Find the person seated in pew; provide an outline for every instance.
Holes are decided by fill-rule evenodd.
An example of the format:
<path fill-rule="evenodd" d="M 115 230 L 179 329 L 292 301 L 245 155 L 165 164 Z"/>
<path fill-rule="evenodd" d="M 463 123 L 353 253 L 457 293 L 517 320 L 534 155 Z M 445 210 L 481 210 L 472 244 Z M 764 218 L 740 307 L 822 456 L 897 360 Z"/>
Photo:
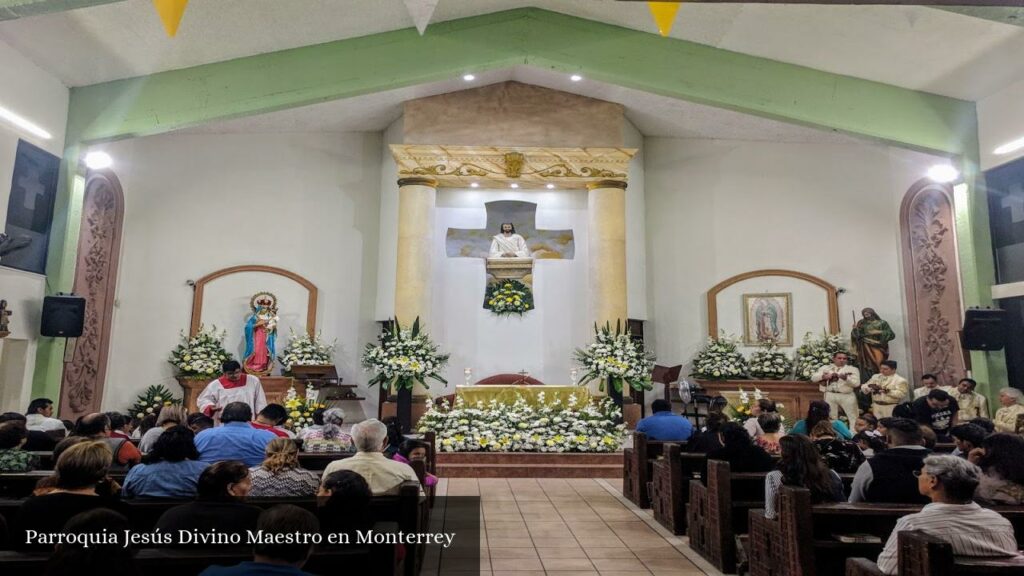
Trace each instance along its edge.
<path fill-rule="evenodd" d="M 109 533 L 118 535 L 117 543 L 90 542 L 88 546 L 77 543 L 63 543 L 56 546 L 43 571 L 44 576 L 79 576 L 91 574 L 115 574 L 119 576 L 133 576 L 139 573 L 131 546 L 125 546 L 123 536 L 131 527 L 127 517 L 110 509 L 98 508 L 77 514 L 64 525 L 63 533 L 81 535 Z"/>
<path fill-rule="evenodd" d="M 140 439 L 143 436 L 156 425 L 158 414 L 146 414 L 139 422 L 133 433 L 133 437 Z"/>
<path fill-rule="evenodd" d="M 1018 416 L 1024 413 L 1024 392 L 1016 388 L 1009 387 L 999 390 L 999 403 L 1001 407 L 996 412 L 993 419 L 996 431 L 1000 432 L 1015 433 Z"/>
<path fill-rule="evenodd" d="M 139 443 L 139 450 L 144 453 L 149 452 L 163 432 L 173 427 L 182 425 L 186 423 L 187 413 L 185 407 L 172 405 L 170 406 L 164 406 L 160 411 L 156 421 L 156 425 L 148 430 L 142 436 Z"/>
<path fill-rule="evenodd" d="M 52 549 L 52 545 L 36 540 L 27 540 L 31 530 L 42 535 L 60 533 L 70 518 L 82 512 L 98 508 L 108 508 L 128 516 L 128 508 L 106 489 L 98 490 L 97 486 L 104 483 L 113 460 L 113 455 L 108 445 L 101 441 L 88 440 L 72 445 L 61 453 L 55 465 L 55 488 L 47 493 L 26 499 L 19 508 L 17 524 L 21 533 L 15 542 L 17 548 L 28 550 Z"/>
<path fill-rule="evenodd" d="M 293 440 L 285 438 L 276 438 L 267 445 L 265 459 L 261 465 L 249 469 L 252 482 L 252 489 L 248 497 L 252 498 L 291 497 L 315 496 L 320 484 L 320 478 L 318 474 L 302 468 L 299 461 L 297 444 Z"/>
<path fill-rule="evenodd" d="M 63 422 L 59 419 L 53 418 L 53 401 L 47 398 L 38 398 L 31 401 L 25 414 L 27 429 L 47 433 L 55 433 L 60 437 L 65 436 L 67 431 Z"/>
<path fill-rule="evenodd" d="M 857 444 L 865 458 L 869 458 L 873 456 L 877 453 L 886 449 L 886 444 L 882 436 L 876 432 L 863 431 L 855 434 L 853 441 Z"/>
<path fill-rule="evenodd" d="M 730 463 L 730 472 L 754 472 L 769 471 L 775 467 L 775 460 L 764 449 L 754 445 L 753 440 L 741 424 L 734 422 L 728 422 L 722 426 L 720 431 L 723 447 L 707 453 L 708 460 L 721 460 Z"/>
<path fill-rule="evenodd" d="M 837 473 L 826 466 L 817 449 L 807 436 L 791 434 L 780 439 L 781 456 L 777 469 L 767 473 L 765 481 L 765 519 L 775 519 L 777 515 L 777 499 L 779 487 L 783 485 L 807 488 L 811 493 L 812 503 L 837 502 L 843 500 L 843 483 Z"/>
<path fill-rule="evenodd" d="M 294 505 L 281 504 L 262 511 L 257 521 L 256 530 L 272 536 L 261 541 L 253 546 L 253 560 L 229 567 L 219 566 L 210 566 L 200 573 L 201 576 L 310 576 L 301 569 L 308 560 L 313 550 L 313 542 L 289 542 L 287 538 L 296 534 L 315 534 L 321 531 L 320 523 L 313 513 Z"/>
<path fill-rule="evenodd" d="M 112 411 L 105 413 L 110 420 L 111 424 L 111 438 L 122 438 L 126 440 L 131 440 L 131 419 L 119 412 Z"/>
<path fill-rule="evenodd" d="M 387 430 L 387 444 L 383 452 L 387 458 L 391 458 L 398 450 L 401 444 L 405 439 L 405 431 L 400 420 L 396 417 L 388 417 L 382 421 Z"/>
<path fill-rule="evenodd" d="M 194 434 L 187 426 L 177 425 L 163 431 L 158 437 L 151 450 L 144 456 L 142 464 L 132 467 L 126 476 L 122 490 L 123 496 L 127 498 L 137 497 L 191 499 L 196 496 L 199 477 L 208 465 L 199 461 L 199 455 L 194 443 Z"/>
<path fill-rule="evenodd" d="M 304 441 L 304 451 L 336 451 L 351 452 L 355 450 L 351 435 L 343 431 L 341 427 L 344 422 L 345 414 L 343 410 L 337 407 L 328 409 L 319 409 L 313 412 L 314 425 L 303 430 L 300 436 Z"/>
<path fill-rule="evenodd" d="M 917 490 L 917 484 L 914 472 L 920 469 L 924 458 L 930 455 L 930 450 L 923 446 L 920 426 L 912 420 L 901 418 L 887 418 L 880 421 L 886 431 L 889 448 L 868 459 L 857 468 L 848 502 L 905 503 L 926 503 L 927 499 Z"/>
<path fill-rule="evenodd" d="M 321 477 L 326 478 L 333 472 L 341 470 L 351 470 L 360 474 L 365 478 L 375 496 L 395 493 L 403 482 L 412 481 L 419 483 L 417 476 L 409 465 L 392 460 L 384 455 L 383 450 L 389 446 L 388 431 L 386 425 L 375 419 L 368 419 L 353 426 L 352 433 L 357 450 L 356 454 L 350 457 L 330 462 Z"/>
<path fill-rule="evenodd" d="M 915 472 L 919 493 L 930 501 L 920 512 L 904 516 L 898 520 L 877 561 L 878 568 L 885 574 L 896 574 L 898 566 L 898 533 L 905 530 L 920 531 L 949 543 L 954 555 L 970 557 L 1004 557 L 1017 555 L 1017 543 L 1011 523 L 995 511 L 982 508 L 972 500 L 982 472 L 978 467 L 964 459 L 949 455 L 938 455 L 925 458 L 921 468 Z"/>
<path fill-rule="evenodd" d="M 922 437 L 922 445 L 933 452 L 938 442 L 938 437 L 933 429 L 923 424 L 919 424 Z"/>
<path fill-rule="evenodd" d="M 980 417 L 978 418 L 974 418 L 968 421 L 968 423 L 976 425 L 982 428 L 986 432 L 986 436 L 995 433 L 995 423 L 991 419 L 987 418 Z"/>
<path fill-rule="evenodd" d="M 758 423 L 759 434 L 753 437 L 754 443 L 763 449 L 771 455 L 778 455 L 782 451 L 779 442 L 785 433 L 782 428 L 782 422 L 781 417 L 777 412 L 771 411 L 764 411 L 757 417 Z M 749 432 L 750 431 L 745 422 L 744 427 Z"/>
<path fill-rule="evenodd" d="M 663 441 L 687 441 L 693 433 L 693 426 L 687 418 L 673 413 L 669 401 L 662 399 L 656 399 L 651 404 L 652 414 L 640 420 L 636 426 L 636 432 L 641 432 L 647 435 L 650 440 Z"/>
<path fill-rule="evenodd" d="M 728 417 L 720 413 L 711 413 L 707 415 L 705 430 L 696 431 L 691 437 L 684 447 L 686 452 L 695 453 L 707 453 L 722 447 L 722 441 L 719 433 L 723 425 L 729 421 Z"/>
<path fill-rule="evenodd" d="M 10 421 L 0 424 L 0 472 L 9 473 L 17 473 L 28 472 L 36 468 L 38 463 L 36 456 L 22 448 L 26 442 L 28 432 L 20 422 Z"/>
<path fill-rule="evenodd" d="M 112 469 L 126 469 L 141 462 L 142 454 L 134 444 L 124 438 L 111 438 L 111 432 L 110 421 L 106 414 L 100 413 L 92 413 L 83 417 L 77 422 L 74 435 L 105 442 L 110 448 L 113 455 Z"/>
<path fill-rule="evenodd" d="M 72 446 L 89 440 L 83 437 L 69 436 L 58 443 L 54 448 L 52 453 L 51 460 L 54 464 L 58 461 L 61 454 Z M 50 493 L 56 490 L 57 479 L 55 472 L 50 475 L 38 480 L 32 494 L 33 496 L 37 496 Z M 101 494 L 115 496 L 119 495 L 120 491 L 119 485 L 116 492 L 102 491 Z M 104 482 L 99 486 L 109 487 L 109 482 Z"/>
<path fill-rule="evenodd" d="M 24 415 L 14 412 L 0 413 L 0 424 L 8 422 L 18 423 L 27 430 L 26 442 L 22 447 L 23 450 L 30 451 L 51 451 L 56 445 L 59 440 L 64 438 L 62 434 L 58 437 L 56 432 L 44 432 L 28 428 L 27 424 L 27 420 Z"/>
<path fill-rule="evenodd" d="M 185 545 L 185 542 L 177 541 L 179 531 L 196 531 L 202 533 L 208 533 L 215 530 L 219 533 L 238 534 L 245 540 L 246 531 L 255 529 L 261 509 L 244 503 L 251 489 L 251 481 L 248 468 L 244 463 L 237 461 L 222 461 L 209 466 L 201 473 L 197 485 L 197 497 L 196 501 L 172 507 L 161 515 L 155 525 L 155 529 L 173 534 L 178 544 Z"/>
<path fill-rule="evenodd" d="M 969 452 L 968 459 L 980 467 L 983 473 L 974 499 L 984 504 L 997 505 L 1024 505 L 1024 438 L 1014 434 L 997 433 L 989 436 L 982 440 L 980 446 Z"/>
<path fill-rule="evenodd" d="M 751 417 L 744 421 L 744 427 L 752 437 L 757 438 L 765 433 L 760 425 L 759 418 L 762 414 L 778 414 L 775 402 L 766 398 L 760 398 L 751 407 Z M 785 429 L 781 425 L 781 417 L 779 433 L 785 435 Z"/>
<path fill-rule="evenodd" d="M 266 430 L 281 438 L 294 438 L 295 434 L 290 431 L 286 430 L 283 426 L 287 419 L 287 410 L 280 404 L 272 403 L 266 405 L 257 415 L 254 421 L 250 422 L 250 426 L 257 429 Z"/>
<path fill-rule="evenodd" d="M 195 444 L 200 454 L 200 460 L 207 463 L 230 460 L 240 460 L 249 467 L 258 466 L 263 462 L 266 446 L 278 436 L 268 431 L 256 429 L 249 425 L 252 415 L 250 406 L 244 402 L 231 402 L 224 407 L 220 415 L 222 426 L 204 430 L 196 435 Z"/>
<path fill-rule="evenodd" d="M 878 425 L 878 418 L 873 414 L 869 412 L 865 413 L 862 413 L 856 420 L 854 424 L 854 433 L 869 432 L 875 432 Z"/>
<path fill-rule="evenodd" d="M 186 420 L 187 425 L 196 435 L 200 432 L 214 427 L 215 423 L 211 417 L 201 413 L 192 413 L 194 414 L 189 414 Z"/>
<path fill-rule="evenodd" d="M 829 421 L 839 437 L 847 440 L 852 439 L 852 434 L 846 424 L 839 420 L 832 420 L 830 417 L 830 407 L 828 403 L 818 400 L 810 402 L 807 415 L 804 419 L 797 421 L 789 433 L 792 434 L 801 434 L 807 436 L 817 423 L 823 421 Z"/>
<path fill-rule="evenodd" d="M 320 519 L 322 534 L 326 536 L 332 533 L 347 534 L 353 538 L 356 532 L 370 529 L 375 524 L 370 508 L 373 494 L 367 481 L 359 474 L 350 470 L 339 470 L 326 475 L 323 479 L 317 494 L 318 510 L 317 514 Z"/>
<path fill-rule="evenodd" d="M 987 435 L 984 429 L 976 425 L 967 423 L 969 424 L 958 424 L 950 429 L 950 434 L 953 439 L 955 447 L 951 455 L 966 458 L 972 450 L 981 446 L 982 442 Z"/>
<path fill-rule="evenodd" d="M 859 447 L 854 442 L 837 438 L 835 431 L 829 422 L 821 421 L 813 429 L 810 436 L 815 446 L 828 468 L 838 473 L 853 473 L 864 462 L 865 458 Z"/>
<path fill-rule="evenodd" d="M 411 464 L 412 461 L 426 461 L 428 453 L 429 445 L 425 442 L 413 439 L 407 439 L 401 445 L 398 452 L 391 459 L 406 464 Z M 426 471 L 423 484 L 428 487 L 437 485 L 438 478 Z"/>
<path fill-rule="evenodd" d="M 920 424 L 930 427 L 936 434 L 939 442 L 950 442 L 949 430 L 958 423 L 959 404 L 946 390 L 934 389 L 925 396 L 919 398 L 912 403 L 914 417 Z"/>

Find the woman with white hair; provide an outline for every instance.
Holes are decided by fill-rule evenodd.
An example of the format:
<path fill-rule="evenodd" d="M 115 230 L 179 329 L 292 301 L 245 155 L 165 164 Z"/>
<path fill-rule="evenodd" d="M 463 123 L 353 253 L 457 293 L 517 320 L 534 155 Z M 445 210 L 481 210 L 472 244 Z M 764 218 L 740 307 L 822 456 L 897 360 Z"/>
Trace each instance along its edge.
<path fill-rule="evenodd" d="M 305 429 L 299 435 L 304 441 L 304 450 L 309 451 L 354 451 L 353 438 L 341 429 L 345 416 L 343 409 L 337 407 L 324 410 L 317 410 L 313 416 L 316 425 Z"/>
<path fill-rule="evenodd" d="M 1016 555 L 1017 545 L 1013 527 L 1009 521 L 994 511 L 980 507 L 972 499 L 983 472 L 977 466 L 962 458 L 949 455 L 925 457 L 921 470 L 914 473 L 918 478 L 918 492 L 932 500 L 918 513 L 906 515 L 899 519 L 877 561 L 878 567 L 884 574 L 896 574 L 898 566 L 898 533 L 905 530 L 917 530 L 949 543 L 954 555 L 972 557 L 1003 557 Z"/>
<path fill-rule="evenodd" d="M 357 452 L 354 456 L 331 462 L 324 471 L 322 477 L 327 478 L 331 473 L 341 470 L 350 470 L 359 474 L 366 480 L 375 496 L 395 493 L 400 485 L 407 481 L 419 482 L 415 473 L 409 465 L 389 459 L 382 452 L 387 443 L 387 427 L 377 419 L 369 419 L 354 425 L 351 432 Z"/>
<path fill-rule="evenodd" d="M 1017 424 L 1018 416 L 1024 413 L 1024 405 L 1021 404 L 1024 399 L 1024 392 L 1018 389 L 1008 387 L 1000 390 L 999 395 L 999 402 L 1001 406 L 996 412 L 993 419 L 995 426 L 997 432 L 1002 432 L 1015 433 Z"/>

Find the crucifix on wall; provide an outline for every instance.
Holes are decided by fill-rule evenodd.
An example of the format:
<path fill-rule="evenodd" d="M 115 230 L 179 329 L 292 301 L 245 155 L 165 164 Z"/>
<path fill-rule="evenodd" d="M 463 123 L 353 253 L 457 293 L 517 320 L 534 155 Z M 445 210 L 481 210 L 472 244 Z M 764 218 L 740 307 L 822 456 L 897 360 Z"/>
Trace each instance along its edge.
<path fill-rule="evenodd" d="M 489 304 L 494 287 L 506 279 L 520 281 L 527 286 L 532 286 L 532 267 L 534 259 L 573 259 L 575 250 L 573 230 L 539 229 L 536 224 L 537 203 L 504 200 L 484 203 L 488 218 L 484 229 L 469 229 L 449 228 L 446 237 L 446 253 L 447 257 L 482 258 L 487 261 L 488 285 L 488 294 L 485 298 L 484 307 L 494 309 Z M 512 244 L 504 240 L 507 235 L 495 240 L 495 236 L 502 236 L 501 225 L 510 223 L 514 225 L 514 233 L 523 237 L 525 244 L 525 252 L 512 253 Z M 491 252 L 495 244 L 500 244 L 496 253 Z M 532 301 L 527 309 L 532 308 Z"/>

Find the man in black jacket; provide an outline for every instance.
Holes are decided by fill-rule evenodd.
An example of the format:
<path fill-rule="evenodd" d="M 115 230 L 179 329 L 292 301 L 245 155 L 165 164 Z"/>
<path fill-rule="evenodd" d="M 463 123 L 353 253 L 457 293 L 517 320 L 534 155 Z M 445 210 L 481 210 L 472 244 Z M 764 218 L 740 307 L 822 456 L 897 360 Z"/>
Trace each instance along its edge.
<path fill-rule="evenodd" d="M 917 478 L 913 473 L 921 469 L 924 458 L 930 455 L 930 451 L 922 445 L 922 437 L 919 425 L 913 420 L 902 418 L 886 419 L 886 430 L 889 448 L 877 454 L 860 465 L 855 474 L 849 500 L 851 502 L 901 503 L 928 503 L 929 499 L 919 494 Z"/>

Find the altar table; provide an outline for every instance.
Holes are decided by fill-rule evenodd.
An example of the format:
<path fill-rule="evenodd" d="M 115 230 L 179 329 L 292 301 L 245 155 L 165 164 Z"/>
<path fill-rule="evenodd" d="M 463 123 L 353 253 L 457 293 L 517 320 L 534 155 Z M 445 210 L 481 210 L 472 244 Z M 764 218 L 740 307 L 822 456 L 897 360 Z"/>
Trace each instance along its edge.
<path fill-rule="evenodd" d="M 480 401 L 486 406 L 494 399 L 499 403 L 510 405 L 514 403 L 518 393 L 530 406 L 537 407 L 542 406 L 539 395 L 543 392 L 544 400 L 543 405 L 552 405 L 567 406 L 570 397 L 575 397 L 577 406 L 584 406 L 590 402 L 590 395 L 588 389 L 582 386 L 550 385 L 486 385 L 472 386 L 458 385 L 456 389 L 456 398 L 462 398 L 469 407 Z"/>

